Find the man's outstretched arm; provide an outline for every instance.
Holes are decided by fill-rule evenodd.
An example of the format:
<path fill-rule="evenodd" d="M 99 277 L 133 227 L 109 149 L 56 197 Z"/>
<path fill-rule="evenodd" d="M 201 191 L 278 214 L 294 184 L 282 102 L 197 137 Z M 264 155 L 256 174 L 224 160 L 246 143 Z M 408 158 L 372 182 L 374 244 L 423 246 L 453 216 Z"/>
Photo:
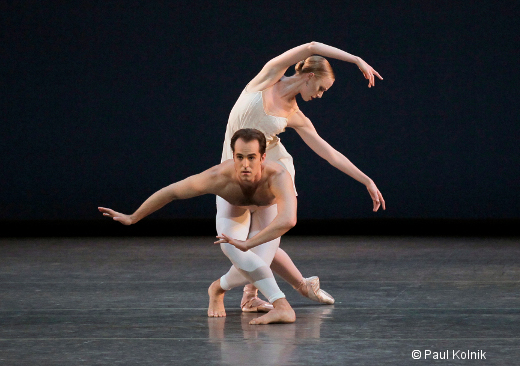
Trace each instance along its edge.
<path fill-rule="evenodd" d="M 152 195 L 131 215 L 126 215 L 115 211 L 109 208 L 98 207 L 98 209 L 104 216 L 111 217 L 116 221 L 118 221 L 125 225 L 130 225 L 136 223 L 145 217 L 158 210 L 174 200 L 190 198 L 213 192 L 213 187 L 217 184 L 218 166 L 209 169 L 199 174 L 191 176 L 181 181 L 172 184 L 159 190 Z"/>

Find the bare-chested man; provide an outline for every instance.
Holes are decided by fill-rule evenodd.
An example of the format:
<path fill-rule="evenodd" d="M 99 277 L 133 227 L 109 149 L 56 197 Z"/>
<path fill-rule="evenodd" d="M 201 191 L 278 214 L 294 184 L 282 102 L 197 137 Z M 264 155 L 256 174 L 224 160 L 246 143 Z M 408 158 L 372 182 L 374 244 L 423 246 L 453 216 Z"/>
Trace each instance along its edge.
<path fill-rule="evenodd" d="M 209 298 L 208 317 L 221 317 L 226 316 L 223 299 L 226 291 L 234 287 L 251 283 L 263 293 L 274 308 L 264 315 L 252 320 L 249 324 L 290 323 L 295 321 L 295 313 L 276 283 L 270 265 L 279 243 L 276 239 L 280 237 L 296 224 L 297 210 L 296 198 L 292 180 L 288 172 L 279 164 L 265 160 L 266 141 L 263 133 L 254 129 L 243 129 L 237 131 L 231 140 L 234 160 L 228 160 L 201 173 L 165 187 L 152 195 L 132 215 L 126 215 L 107 208 L 99 207 L 104 216 L 111 217 L 125 225 L 134 224 L 174 200 L 191 198 L 205 194 L 214 194 L 230 203 L 228 212 L 221 217 L 217 216 L 218 240 L 214 244 L 220 244 L 223 251 L 233 264 L 228 273 L 212 283 L 208 290 Z M 226 225 L 226 220 L 233 220 L 235 225 Z M 234 228 L 232 232 L 227 230 L 230 227 Z M 243 225 L 236 225 L 237 221 Z"/>

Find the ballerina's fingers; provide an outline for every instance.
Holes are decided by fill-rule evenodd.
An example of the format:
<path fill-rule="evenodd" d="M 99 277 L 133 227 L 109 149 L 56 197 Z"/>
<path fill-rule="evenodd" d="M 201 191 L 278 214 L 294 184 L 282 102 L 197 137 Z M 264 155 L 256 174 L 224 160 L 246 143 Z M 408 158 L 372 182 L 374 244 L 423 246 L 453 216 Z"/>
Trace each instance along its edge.
<path fill-rule="evenodd" d="M 377 198 L 372 200 L 374 204 L 373 211 L 376 212 L 377 212 L 380 207 L 382 207 L 384 211 L 385 210 L 386 210 L 385 200 L 379 190 L 377 192 Z"/>
<path fill-rule="evenodd" d="M 373 211 L 376 212 L 377 212 L 381 204 L 379 200 L 374 200 L 373 203 Z"/>
<path fill-rule="evenodd" d="M 366 72 L 362 70 L 363 75 L 369 82 L 368 87 L 370 88 L 373 84 L 374 86 L 374 79 L 371 68 L 370 70 L 369 68 L 368 72 L 367 70 Z"/>
<path fill-rule="evenodd" d="M 372 68 L 371 67 L 369 74 L 369 87 L 374 86 L 375 86 L 375 74 L 380 80 L 384 80 L 383 79 L 377 71 Z"/>
<path fill-rule="evenodd" d="M 103 213 L 103 216 L 107 216 L 112 217 L 115 212 L 116 211 L 110 210 L 112 209 L 102 207 L 98 207 L 98 210 Z"/>
<path fill-rule="evenodd" d="M 387 210 L 386 209 L 385 201 L 381 193 L 378 191 L 379 198 L 382 206 L 383 210 Z"/>

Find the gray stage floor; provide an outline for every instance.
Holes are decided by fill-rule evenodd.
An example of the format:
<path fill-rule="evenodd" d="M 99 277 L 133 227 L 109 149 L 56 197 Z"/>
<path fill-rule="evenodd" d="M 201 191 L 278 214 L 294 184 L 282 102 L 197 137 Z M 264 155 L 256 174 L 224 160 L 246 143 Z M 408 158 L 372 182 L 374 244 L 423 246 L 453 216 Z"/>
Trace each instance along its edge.
<path fill-rule="evenodd" d="M 380 365 L 520 365 L 520 247 L 518 239 L 497 238 L 289 237 L 282 239 L 282 246 L 291 256 L 305 276 L 319 275 L 324 288 L 337 298 L 333 306 L 320 305 L 302 297 L 279 279 L 280 286 L 297 313 L 297 323 L 285 325 L 249 326 L 248 321 L 256 314 L 242 314 L 238 306 L 242 289 L 234 289 L 226 295 L 227 319 L 210 319 L 206 318 L 207 286 L 229 268 L 229 263 L 211 237 L 9 239 L 0 239 L 0 365 Z M 420 351 L 420 359 L 413 360 L 412 351 Z"/>

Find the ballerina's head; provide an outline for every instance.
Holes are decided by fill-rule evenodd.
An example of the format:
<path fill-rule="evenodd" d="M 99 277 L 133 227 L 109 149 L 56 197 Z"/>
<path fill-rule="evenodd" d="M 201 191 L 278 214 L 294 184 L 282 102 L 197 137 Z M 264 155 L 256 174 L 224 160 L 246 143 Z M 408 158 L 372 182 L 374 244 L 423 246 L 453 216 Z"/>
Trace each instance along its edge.
<path fill-rule="evenodd" d="M 299 62 L 295 66 L 295 76 L 302 78 L 302 84 L 299 92 L 305 101 L 309 101 L 316 98 L 321 98 L 324 92 L 328 90 L 332 85 L 334 83 L 335 77 L 333 70 L 329 63 L 324 57 L 313 55 Z"/>

